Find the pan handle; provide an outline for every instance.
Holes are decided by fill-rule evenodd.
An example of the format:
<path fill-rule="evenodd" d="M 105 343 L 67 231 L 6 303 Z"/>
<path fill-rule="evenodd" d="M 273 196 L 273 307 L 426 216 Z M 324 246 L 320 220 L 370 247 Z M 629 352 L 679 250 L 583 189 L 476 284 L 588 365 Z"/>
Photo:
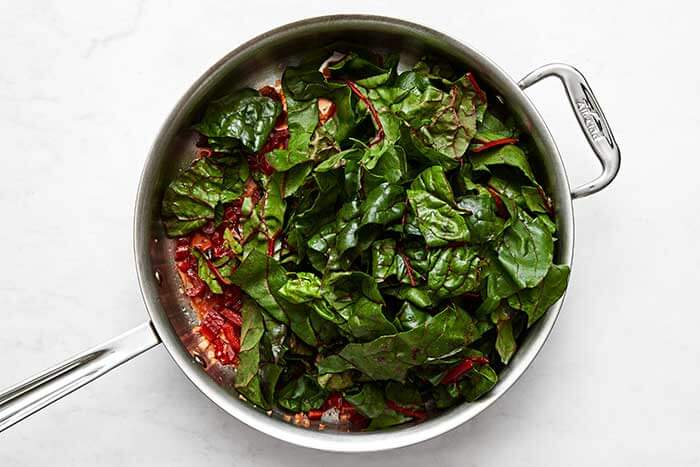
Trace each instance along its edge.
<path fill-rule="evenodd" d="M 607 121 L 589 85 L 583 75 L 574 67 L 566 64 L 554 63 L 540 67 L 527 75 L 517 84 L 524 90 L 544 78 L 551 76 L 559 78 L 564 87 L 579 124 L 593 151 L 601 163 L 603 170 L 599 177 L 590 182 L 575 188 L 571 193 L 572 198 L 580 198 L 588 196 L 601 190 L 611 183 L 619 171 L 621 157 L 620 151 Z"/>
<path fill-rule="evenodd" d="M 39 374 L 1 392 L 0 397 L 0 432 L 6 429 L 37 411 L 47 406 L 161 342 L 149 321 L 113 339 L 77 355 Z"/>

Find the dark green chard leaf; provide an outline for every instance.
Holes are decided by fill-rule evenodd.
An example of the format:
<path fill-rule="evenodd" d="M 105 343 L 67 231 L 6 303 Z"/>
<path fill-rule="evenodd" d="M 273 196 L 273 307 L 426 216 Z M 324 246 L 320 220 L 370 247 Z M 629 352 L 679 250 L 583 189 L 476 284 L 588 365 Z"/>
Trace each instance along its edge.
<path fill-rule="evenodd" d="M 431 80 L 429 74 L 417 64 L 414 69 L 405 71 L 398 76 L 394 87 L 389 87 L 383 88 L 392 98 L 387 100 L 392 103 L 398 102 L 403 98 L 409 94 L 407 93 L 415 88 L 417 88 L 422 91 L 431 86 Z M 404 91 L 402 93 L 395 91 L 397 89 Z"/>
<path fill-rule="evenodd" d="M 497 336 L 495 344 L 495 348 L 500 357 L 502 363 L 507 364 L 517 349 L 517 345 L 513 334 L 512 315 L 507 308 L 502 307 L 498 309 L 491 314 L 491 318 L 497 328 Z"/>
<path fill-rule="evenodd" d="M 334 250 L 337 234 L 335 227 L 335 223 L 330 223 L 323 226 L 310 238 L 306 244 L 307 248 L 306 252 L 309 260 L 312 265 L 317 271 L 322 272 L 326 271 L 326 266 L 329 262 L 331 257 L 337 261 L 338 253 Z"/>
<path fill-rule="evenodd" d="M 330 91 L 330 87 L 323 75 L 319 70 L 320 62 L 309 62 L 296 66 L 287 66 L 282 77 L 282 86 L 286 97 L 290 97 L 295 100 L 304 101 L 327 95 Z"/>
<path fill-rule="evenodd" d="M 367 428 L 368 431 L 372 431 L 387 428 L 409 422 L 413 419 L 412 418 L 392 410 L 386 409 L 383 413 L 374 418 L 373 418 L 371 422 Z"/>
<path fill-rule="evenodd" d="M 336 355 L 329 356 L 318 363 L 319 374 L 336 373 L 352 369 L 359 370 L 370 378 L 377 380 L 392 380 L 403 382 L 409 369 L 415 366 L 447 357 L 459 351 L 479 337 L 476 327 L 472 319 L 460 308 L 450 306 L 420 326 L 408 331 L 387 335 L 366 343 L 349 343 Z"/>
<path fill-rule="evenodd" d="M 385 182 L 395 185 L 403 183 L 408 179 L 408 169 L 405 152 L 400 146 L 394 146 L 386 150 L 377 162 L 374 168 L 371 170 L 363 172 L 364 189 L 368 192 L 370 192 L 380 185 Z"/>
<path fill-rule="evenodd" d="M 432 166 L 420 173 L 416 179 L 411 184 L 411 190 L 420 190 L 425 191 L 439 198 L 444 202 L 452 204 L 454 203 L 454 195 L 451 187 L 447 179 L 444 169 L 440 166 Z"/>
<path fill-rule="evenodd" d="M 287 198 L 295 194 L 302 186 L 306 181 L 313 168 L 311 163 L 304 163 L 295 166 L 289 170 L 284 172 L 276 172 L 270 177 L 279 185 L 282 198 Z"/>
<path fill-rule="evenodd" d="M 331 172 L 311 175 L 313 180 L 307 179 L 307 183 L 297 198 L 297 202 L 293 212 L 287 224 L 289 233 L 296 231 L 304 237 L 302 242 L 295 242 L 292 238 L 293 246 L 298 250 L 303 248 L 313 233 L 318 232 L 321 227 L 336 220 L 335 204 L 338 199 L 339 193 L 336 186 L 340 183 L 339 174 Z"/>
<path fill-rule="evenodd" d="M 458 383 L 458 388 L 461 395 L 469 402 L 475 401 L 488 392 L 494 387 L 498 380 L 498 375 L 490 365 L 476 365 L 473 369 L 466 373 L 465 377 Z"/>
<path fill-rule="evenodd" d="M 238 198 L 242 195 L 247 181 L 250 176 L 250 172 L 248 164 L 244 163 L 244 154 L 240 153 L 229 155 L 218 155 L 213 158 L 208 158 L 212 162 L 223 169 L 222 190 L 222 194 L 220 198 L 220 203 L 226 203 Z"/>
<path fill-rule="evenodd" d="M 213 152 L 218 153 L 237 153 L 242 151 L 243 149 L 241 142 L 237 139 L 229 137 L 215 137 L 211 136 L 207 138 L 207 142 L 209 147 Z"/>
<path fill-rule="evenodd" d="M 307 101 L 297 101 L 291 98 L 287 98 L 290 138 L 286 149 L 277 149 L 268 154 L 267 158 L 271 166 L 279 171 L 286 171 L 298 164 L 311 161 L 316 163 L 333 157 L 336 163 L 341 158 L 335 156 L 340 150 L 338 144 L 343 141 L 357 124 L 359 117 L 355 115 L 351 102 L 351 93 L 348 88 L 342 87 L 331 92 L 328 97 L 335 103 L 335 112 L 332 118 L 322 126 L 319 126 L 318 100 L 314 99 Z M 325 171 L 328 169 L 322 168 L 317 171 Z M 323 167 L 329 167 L 330 163 Z"/>
<path fill-rule="evenodd" d="M 376 418 L 383 414 L 386 409 L 386 404 L 383 390 L 378 384 L 372 383 L 364 383 L 358 392 L 343 392 L 344 399 L 351 403 L 361 414 L 369 418 Z"/>
<path fill-rule="evenodd" d="M 293 352 L 298 351 L 297 346 L 291 345 L 291 341 L 297 340 L 293 334 L 289 335 L 288 326 L 275 320 L 263 312 L 263 319 L 265 326 L 265 332 L 262 339 L 264 346 L 264 357 L 268 360 L 276 364 L 284 363 L 284 358 L 291 347 Z"/>
<path fill-rule="evenodd" d="M 454 201 L 454 195 L 443 168 L 439 166 L 433 166 L 420 173 L 412 183 L 411 188 L 407 193 L 415 217 L 414 221 L 424 238 L 428 246 L 443 246 L 453 243 L 462 243 L 470 240 L 470 234 L 465 219 L 465 215 L 471 214 L 466 211 L 462 212 L 457 210 Z"/>
<path fill-rule="evenodd" d="M 346 158 L 343 173 L 344 178 L 343 189 L 344 189 L 343 196 L 346 199 L 353 199 L 362 196 L 365 192 L 365 187 L 364 182 L 367 171 L 361 164 L 359 159 L 354 159 Z M 361 156 L 365 154 L 361 149 Z"/>
<path fill-rule="evenodd" d="M 200 278 L 204 281 L 212 292 L 216 294 L 220 294 L 224 292 L 214 273 L 210 268 L 205 257 L 197 250 L 193 250 L 192 253 L 197 260 L 197 273 Z"/>
<path fill-rule="evenodd" d="M 489 171 L 489 167 L 501 165 L 509 166 L 517 169 L 531 181 L 537 183 L 531 168 L 523 151 L 517 146 L 509 144 L 495 148 L 486 150 L 470 157 L 471 167 L 476 171 Z"/>
<path fill-rule="evenodd" d="M 184 235 L 204 226 L 207 222 L 215 217 L 215 208 L 220 203 L 229 202 L 241 195 L 242 187 L 229 180 L 228 184 L 224 185 L 226 169 L 221 167 L 210 158 L 204 158 L 194 162 L 192 166 L 179 174 L 177 178 L 170 183 L 165 192 L 162 204 L 162 212 L 167 234 L 172 237 Z"/>
<path fill-rule="evenodd" d="M 427 306 L 451 297 L 457 297 L 469 292 L 477 291 L 480 287 L 482 274 L 485 265 L 479 255 L 477 251 L 464 245 L 432 249 L 427 252 L 423 249 L 409 248 L 400 253 L 396 253 L 391 240 L 386 240 L 375 243 L 372 260 L 374 277 L 379 281 L 383 281 L 393 274 L 403 283 L 409 283 L 413 280 L 413 287 L 405 290 L 407 294 L 409 289 L 414 296 L 401 296 L 415 304 L 417 297 L 419 306 Z M 422 297 L 431 297 L 429 302 L 421 304 Z M 408 265 L 413 271 L 410 277 L 407 272 Z M 422 291 L 422 295 L 415 297 L 418 290 Z"/>
<path fill-rule="evenodd" d="M 366 53 L 359 53 L 354 51 L 347 54 L 340 60 L 328 66 L 334 80 L 344 80 L 349 79 L 354 80 L 358 84 L 366 88 L 374 88 L 385 84 L 391 80 L 396 74 L 396 67 L 400 58 L 397 54 L 389 55 L 382 65 L 377 64 L 371 55 Z"/>
<path fill-rule="evenodd" d="M 318 126 L 311 136 L 309 149 L 310 153 L 309 158 L 314 161 L 323 161 L 341 151 L 340 145 L 336 142 L 334 126 L 328 122 L 324 125 Z"/>
<path fill-rule="evenodd" d="M 480 284 L 482 264 L 477 251 L 465 246 L 461 246 L 431 251 L 429 257 L 429 266 L 426 272 L 427 276 L 426 289 L 439 300 L 462 295 L 467 292 L 478 290 Z"/>
<path fill-rule="evenodd" d="M 436 386 L 431 389 L 432 396 L 437 409 L 446 409 L 452 407 L 460 402 L 460 396 L 458 388 L 456 384 L 450 385 L 440 385 Z"/>
<path fill-rule="evenodd" d="M 354 406 L 363 415 L 371 419 L 371 424 L 366 428 L 370 431 L 397 425 L 412 420 L 412 418 L 394 411 L 387 407 L 387 403 L 385 399 L 384 391 L 379 384 L 373 383 L 365 383 L 359 392 L 344 392 L 344 398 Z"/>
<path fill-rule="evenodd" d="M 434 247 L 445 246 L 451 243 L 467 242 L 470 238 L 466 222 L 462 214 L 449 204 L 437 197 L 423 190 L 415 190 L 409 189 L 407 193 L 412 210 L 416 218 L 416 223 L 428 246 Z"/>
<path fill-rule="evenodd" d="M 488 187 L 499 196 L 505 205 L 510 215 L 515 217 L 517 214 L 517 208 L 526 209 L 527 205 L 523 196 L 520 184 L 514 180 L 493 176 L 488 179 Z"/>
<path fill-rule="evenodd" d="M 399 252 L 396 240 L 391 238 L 375 241 L 372 245 L 372 266 L 371 268 L 373 276 L 377 282 L 382 282 L 393 276 L 400 282 L 407 284 L 411 284 L 411 276 L 409 275 L 407 267 L 411 266 L 411 254 L 415 250 L 409 250 L 409 252 Z M 416 278 L 414 274 L 413 281 L 415 282 Z"/>
<path fill-rule="evenodd" d="M 454 68 L 450 63 L 438 57 L 424 56 L 421 60 L 414 65 L 413 70 L 425 76 L 430 81 L 435 81 L 436 83 L 449 84 L 458 77 L 457 71 Z"/>
<path fill-rule="evenodd" d="M 344 204 L 338 212 L 336 225 L 334 228 L 337 232 L 335 247 L 337 255 L 341 255 L 347 251 L 357 246 L 359 241 L 359 232 L 361 225 L 361 201 L 355 200 Z"/>
<path fill-rule="evenodd" d="M 396 290 L 387 289 L 385 293 L 396 296 L 398 298 L 406 301 L 420 308 L 432 308 L 435 304 L 430 294 L 423 288 L 413 287 L 408 287 L 404 286 Z"/>
<path fill-rule="evenodd" d="M 361 217 L 360 224 L 375 224 L 386 225 L 398 220 L 402 217 L 405 209 L 405 193 L 403 187 L 386 182 L 379 185 L 368 193 L 366 200 L 361 204 L 360 209 Z"/>
<path fill-rule="evenodd" d="M 286 283 L 287 279 L 284 268 L 274 259 L 258 251 L 252 251 L 241 264 L 231 277 L 232 282 L 237 285 L 259 304 L 267 313 L 276 320 L 289 325 L 292 331 L 308 345 L 316 346 L 318 342 L 310 323 L 308 313 L 304 306 L 291 303 L 282 298 L 279 293 L 280 288 Z"/>
<path fill-rule="evenodd" d="M 503 298 L 507 298 L 523 288 L 514 282 L 499 261 L 497 255 L 493 252 L 488 251 L 487 255 L 488 261 L 488 266 L 486 271 L 487 281 L 487 296 L 495 302 L 499 302 Z"/>
<path fill-rule="evenodd" d="M 359 272 L 341 272 L 328 274 L 321 283 L 318 279 L 308 279 L 310 292 L 306 295 L 317 295 L 317 297 L 307 301 L 319 316 L 337 325 L 344 334 L 361 341 L 371 340 L 379 336 L 396 332 L 394 326 L 388 321 L 383 312 L 383 308 L 385 304 L 376 284 L 369 275 Z M 289 282 L 282 288 L 281 293 L 289 293 Z M 295 288 L 295 298 L 301 293 Z"/>
<path fill-rule="evenodd" d="M 277 171 L 286 171 L 299 164 L 309 161 L 312 154 L 310 150 L 310 144 L 312 135 L 318 124 L 318 106 L 316 100 L 302 101 L 297 101 L 291 98 L 287 98 L 288 120 L 288 127 L 290 134 L 290 138 L 286 149 L 276 149 L 266 155 L 269 164 Z"/>
<path fill-rule="evenodd" d="M 489 194 L 488 187 L 481 184 L 480 175 L 482 174 L 475 174 L 472 169 L 471 164 L 465 161 L 461 166 L 453 177 L 454 190 L 459 195 Z"/>
<path fill-rule="evenodd" d="M 465 219 L 470 235 L 470 241 L 474 243 L 484 243 L 495 240 L 502 233 L 506 226 L 506 222 L 498 214 L 498 208 L 492 196 L 488 194 L 471 195 L 460 198 L 457 203 L 458 208 L 466 213 Z"/>
<path fill-rule="evenodd" d="M 342 391 L 355 385 L 354 377 L 352 372 L 348 371 L 339 373 L 319 375 L 317 378 L 319 385 L 327 391 L 335 392 Z"/>
<path fill-rule="evenodd" d="M 409 302 L 404 302 L 399 312 L 396 317 L 395 322 L 396 328 L 403 331 L 407 331 L 423 325 L 430 319 L 431 315 Z"/>
<path fill-rule="evenodd" d="M 386 384 L 385 391 L 385 396 L 388 401 L 401 407 L 415 411 L 425 412 L 425 404 L 419 391 L 416 387 L 409 383 L 403 384 L 394 381 L 390 381 Z"/>
<path fill-rule="evenodd" d="M 356 106 L 352 90 L 347 85 L 333 91 L 327 97 L 335 105 L 335 111 L 330 119 L 323 126 L 326 133 L 333 138 L 337 145 L 344 143 L 367 117 L 367 113 L 365 109 L 361 109 Z"/>
<path fill-rule="evenodd" d="M 401 186 L 384 183 L 378 186 L 369 193 L 365 201 L 355 200 L 345 203 L 338 212 L 335 225 L 327 226 L 321 229 L 316 235 L 312 237 L 308 244 L 311 249 L 320 253 L 324 253 L 327 258 L 327 266 L 333 270 L 341 269 L 357 256 L 368 248 L 379 233 L 379 227 L 399 220 L 405 211 L 404 192 Z M 319 270 L 325 269 L 320 266 Z"/>
<path fill-rule="evenodd" d="M 447 93 L 429 85 L 424 91 L 416 87 L 405 100 L 391 108 L 403 117 L 411 128 L 408 134 L 415 149 L 428 160 L 449 169 L 454 168 L 457 162 L 465 153 L 471 140 L 476 133 L 477 124 L 483 117 L 486 105 L 482 95 L 473 85 L 471 80 L 464 76 L 453 84 Z"/>
<path fill-rule="evenodd" d="M 390 334 L 396 332 L 395 328 L 385 316 L 382 310 L 382 305 L 375 302 L 364 297 L 359 297 L 349 305 L 344 307 L 337 311 L 345 319 L 345 323 L 339 324 L 339 327 L 344 333 L 361 342 L 371 340 L 383 335 Z"/>
<path fill-rule="evenodd" d="M 351 81 L 346 81 L 347 86 L 359 100 L 356 113 L 360 115 L 369 114 L 375 130 L 375 135 L 366 145 L 363 141 L 354 140 L 357 145 L 364 148 L 364 153 L 359 164 L 366 170 L 373 170 L 378 162 L 387 151 L 393 150 L 401 135 L 401 120 L 394 115 L 379 94 L 373 89 L 367 89 Z"/>
<path fill-rule="evenodd" d="M 289 302 L 297 304 L 306 303 L 314 300 L 321 299 L 321 281 L 314 273 L 301 272 L 291 273 L 287 281 L 279 290 L 279 294 Z"/>
<path fill-rule="evenodd" d="M 398 54 L 393 54 L 388 56 L 384 63 L 383 68 L 385 71 L 379 74 L 358 79 L 357 83 L 365 88 L 374 89 L 392 82 L 396 78 L 397 72 L 397 68 L 400 58 Z"/>
<path fill-rule="evenodd" d="M 262 96 L 256 91 L 252 89 L 243 89 L 210 103 L 206 110 L 202 121 L 193 128 L 208 137 L 223 138 L 233 138 L 239 140 L 244 147 L 253 152 L 259 151 L 267 139 L 281 111 L 281 104 L 271 98 Z"/>
<path fill-rule="evenodd" d="M 392 105 L 392 110 L 412 127 L 417 128 L 430 124 L 432 120 L 444 105 L 446 94 L 441 90 L 430 85 L 423 88 L 415 87 L 408 92 L 403 99 Z"/>
<path fill-rule="evenodd" d="M 310 314 L 310 321 L 313 328 L 316 333 L 317 337 L 321 344 L 321 346 L 327 346 L 336 344 L 342 341 L 343 337 L 335 324 L 319 315 L 320 314 L 314 312 Z"/>
<path fill-rule="evenodd" d="M 401 124 L 399 119 L 389 112 L 385 111 L 378 114 L 383 132 L 383 137 L 379 143 L 367 147 L 361 160 L 362 167 L 368 170 L 373 170 L 385 153 L 393 150 L 401 135 Z"/>
<path fill-rule="evenodd" d="M 271 407 L 275 404 L 275 392 L 278 381 L 282 373 L 283 369 L 280 365 L 269 363 L 265 363 L 260 369 L 262 391 L 265 398 L 268 402 L 268 406 Z"/>
<path fill-rule="evenodd" d="M 534 288 L 523 290 L 512 296 L 508 300 L 509 305 L 517 309 L 524 311 L 528 316 L 528 326 L 534 324 L 546 311 L 551 306 L 563 295 L 566 289 L 570 270 L 568 266 L 564 265 L 552 265 L 541 283 Z"/>
<path fill-rule="evenodd" d="M 493 113 L 489 111 L 486 111 L 482 122 L 478 127 L 477 133 L 474 137 L 474 140 L 480 143 L 485 143 L 510 138 L 518 138 L 519 132 L 515 123 L 511 117 L 504 119 L 499 118 Z"/>
<path fill-rule="evenodd" d="M 536 217 L 547 227 L 548 231 L 552 234 L 554 240 L 556 241 L 556 237 L 554 237 L 557 232 L 557 226 L 555 222 L 551 219 L 549 215 L 544 214 L 540 214 Z"/>
<path fill-rule="evenodd" d="M 256 204 L 255 208 L 257 216 L 260 221 L 260 230 L 267 239 L 274 239 L 279 236 L 283 228 L 286 205 L 283 196 L 284 187 L 281 185 L 285 180 L 276 176 L 272 176 L 264 182 L 264 193 L 262 199 Z"/>
<path fill-rule="evenodd" d="M 369 94 L 373 101 L 385 108 L 393 111 L 391 107 L 407 97 L 411 90 L 417 86 L 428 86 L 429 83 L 424 84 L 417 76 L 414 72 L 403 72 L 398 78 L 395 86 L 380 87 L 370 90 Z"/>
<path fill-rule="evenodd" d="M 529 210 L 533 213 L 550 213 L 549 204 L 549 200 L 544 197 L 542 189 L 538 187 L 523 186 L 521 190 L 522 194 L 528 210 Z"/>
<path fill-rule="evenodd" d="M 351 160 L 356 156 L 360 156 L 360 151 L 354 148 L 343 151 L 337 153 L 329 157 L 315 167 L 315 172 L 328 172 L 332 170 L 336 170 L 344 166 L 347 160 Z"/>
<path fill-rule="evenodd" d="M 533 219 L 521 212 L 521 218 L 513 220 L 510 226 L 505 230 L 502 244 L 497 247 L 499 262 L 514 283 L 520 288 L 533 287 L 540 283 L 549 270 L 553 257 L 553 241 L 552 236 L 546 225 L 539 219 Z"/>
<path fill-rule="evenodd" d="M 243 325 L 241 331 L 241 346 L 239 354 L 239 363 L 236 374 L 235 388 L 251 402 L 264 408 L 269 407 L 263 396 L 259 372 L 259 368 L 261 360 L 260 355 L 260 342 L 265 331 L 262 313 L 256 304 L 250 300 L 246 300 L 243 305 L 242 312 Z"/>
<path fill-rule="evenodd" d="M 286 384 L 280 391 L 278 395 L 278 404 L 282 407 L 293 412 L 306 412 L 313 409 L 319 409 L 328 396 L 328 392 L 321 388 L 315 380 L 306 375 L 302 375 Z"/>

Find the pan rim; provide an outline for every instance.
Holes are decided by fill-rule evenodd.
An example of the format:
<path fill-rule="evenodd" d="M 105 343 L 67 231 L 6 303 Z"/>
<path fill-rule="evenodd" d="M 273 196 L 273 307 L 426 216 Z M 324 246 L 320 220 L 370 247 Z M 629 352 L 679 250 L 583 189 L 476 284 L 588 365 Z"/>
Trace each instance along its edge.
<path fill-rule="evenodd" d="M 417 425 L 368 433 L 345 433 L 311 431 L 274 419 L 238 400 L 206 374 L 182 345 L 153 291 L 156 281 L 150 264 L 147 234 L 149 218 L 145 213 L 147 209 L 146 186 L 158 155 L 157 150 L 161 143 L 172 137 L 175 130 L 172 124 L 178 114 L 200 89 L 216 76 L 226 64 L 241 54 L 267 41 L 302 30 L 326 25 L 331 22 L 356 27 L 386 25 L 439 41 L 474 59 L 498 78 L 499 82 L 508 87 L 539 133 L 541 142 L 557 169 L 557 190 L 565 190 L 568 201 L 558 205 L 567 228 L 559 252 L 560 263 L 572 266 L 574 239 L 573 209 L 568 179 L 562 159 L 546 124 L 531 101 L 510 76 L 486 56 L 473 48 L 442 33 L 418 24 L 388 17 L 368 15 L 330 15 L 306 19 L 278 27 L 249 40 L 229 53 L 206 71 L 188 90 L 171 111 L 160 130 L 145 162 L 137 193 L 134 217 L 134 251 L 139 288 L 153 325 L 171 357 L 194 385 L 223 410 L 254 429 L 295 445 L 332 452 L 372 452 L 398 448 L 426 441 L 458 427 L 477 416 L 501 398 L 515 383 L 529 367 L 543 346 L 557 319 L 564 297 L 551 307 L 545 316 L 533 329 L 528 351 L 523 355 L 519 352 L 494 389 L 478 402 L 460 404 L 445 414 Z"/>

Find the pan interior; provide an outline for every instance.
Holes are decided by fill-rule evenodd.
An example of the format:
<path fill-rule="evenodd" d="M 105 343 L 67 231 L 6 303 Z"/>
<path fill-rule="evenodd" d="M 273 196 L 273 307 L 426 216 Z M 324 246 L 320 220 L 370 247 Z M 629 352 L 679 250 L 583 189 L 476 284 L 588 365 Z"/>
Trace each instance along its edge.
<path fill-rule="evenodd" d="M 560 302 L 532 329 L 511 364 L 501 375 L 501 380 L 491 393 L 476 403 L 465 404 L 419 425 L 383 431 L 381 436 L 392 436 L 391 443 L 376 437 L 381 435 L 353 433 L 352 439 L 373 437 L 376 444 L 350 445 L 340 440 L 349 436 L 331 436 L 345 427 L 328 428 L 322 432 L 302 429 L 285 422 L 280 414 L 268 415 L 239 400 L 232 386 L 233 370 L 212 362 L 199 336 L 192 330 L 199 322 L 182 292 L 174 261 L 174 242 L 165 236 L 160 220 L 160 205 L 164 189 L 177 173 L 194 159 L 196 136 L 189 128 L 201 115 L 207 102 L 231 91 L 244 87 L 258 88 L 276 82 L 287 64 L 295 64 L 310 51 L 337 43 L 356 44 L 382 53 L 396 52 L 401 54 L 400 69 L 410 68 L 420 57 L 427 55 L 443 57 L 460 68 L 474 72 L 479 82 L 504 99 L 539 154 L 533 164 L 548 193 L 552 194 L 556 206 L 560 235 L 557 262 L 570 264 L 573 241 L 571 203 L 565 171 L 550 136 L 534 107 L 509 77 L 479 53 L 437 32 L 412 24 L 386 18 L 359 16 L 336 16 L 309 20 L 285 26 L 252 40 L 235 50 L 205 73 L 179 102 L 165 123 L 152 149 L 141 180 L 135 218 L 135 243 L 137 266 L 144 299 L 154 324 L 169 352 L 187 375 L 204 393 L 224 409 L 249 425 L 291 442 L 311 447 L 344 451 L 377 450 L 409 444 L 432 437 L 464 422 L 484 409 L 503 393 L 527 367 L 543 343 L 556 318 Z"/>

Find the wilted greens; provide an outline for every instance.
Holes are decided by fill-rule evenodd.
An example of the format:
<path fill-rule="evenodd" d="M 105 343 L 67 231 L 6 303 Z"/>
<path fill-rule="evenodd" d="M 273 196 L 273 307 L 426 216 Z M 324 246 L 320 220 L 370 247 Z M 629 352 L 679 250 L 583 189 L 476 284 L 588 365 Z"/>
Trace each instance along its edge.
<path fill-rule="evenodd" d="M 339 413 L 357 428 L 378 429 L 425 418 L 460 402 L 477 400 L 496 384 L 499 371 L 510 361 L 526 331 L 565 293 L 569 267 L 555 264 L 557 233 L 552 202 L 539 182 L 531 162 L 534 155 L 500 98 L 484 91 L 473 75 L 428 57 L 406 71 L 398 72 L 398 56 L 382 56 L 360 50 L 332 54 L 330 50 L 319 52 L 282 73 L 281 88 L 245 89 L 212 101 L 193 129 L 206 137 L 199 158 L 170 183 L 163 198 L 162 215 L 167 235 L 179 238 L 176 259 L 188 294 L 202 303 L 202 334 L 214 345 L 219 362 L 237 365 L 236 390 L 257 406 L 305 414 L 311 421 Z"/>

